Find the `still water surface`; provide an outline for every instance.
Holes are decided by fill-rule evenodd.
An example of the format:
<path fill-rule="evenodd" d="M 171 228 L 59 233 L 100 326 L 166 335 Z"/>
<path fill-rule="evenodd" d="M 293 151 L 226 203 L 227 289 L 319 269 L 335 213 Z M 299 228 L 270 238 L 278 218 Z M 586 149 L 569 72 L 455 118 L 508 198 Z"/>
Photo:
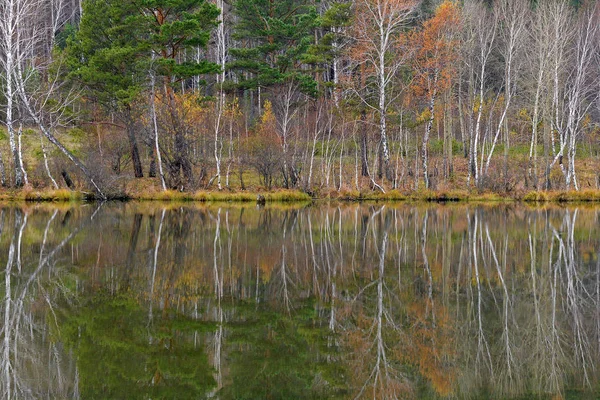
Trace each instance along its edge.
<path fill-rule="evenodd" d="M 219 206 L 106 203 L 78 205 L 44 205 L 16 204 L 0 206 L 0 321 L 0 388 L 5 399 L 171 399 L 204 398 L 232 399 L 475 398 L 597 398 L 600 393 L 600 207 L 534 208 L 517 205 L 506 206 L 373 204 L 290 206 Z"/>

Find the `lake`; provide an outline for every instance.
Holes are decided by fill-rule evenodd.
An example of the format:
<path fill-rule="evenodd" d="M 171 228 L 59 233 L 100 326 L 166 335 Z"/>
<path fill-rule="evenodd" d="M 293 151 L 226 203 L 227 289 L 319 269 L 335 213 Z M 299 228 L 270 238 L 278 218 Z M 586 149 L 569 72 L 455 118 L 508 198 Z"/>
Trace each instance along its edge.
<path fill-rule="evenodd" d="M 597 398 L 600 394 L 600 207 L 580 206 L 534 208 L 522 205 L 422 204 L 385 204 L 237 205 L 165 204 L 155 203 L 5 204 L 0 206 L 1 334 L 0 386 L 4 399 L 166 399 L 209 398 L 227 399 L 482 398 Z"/>

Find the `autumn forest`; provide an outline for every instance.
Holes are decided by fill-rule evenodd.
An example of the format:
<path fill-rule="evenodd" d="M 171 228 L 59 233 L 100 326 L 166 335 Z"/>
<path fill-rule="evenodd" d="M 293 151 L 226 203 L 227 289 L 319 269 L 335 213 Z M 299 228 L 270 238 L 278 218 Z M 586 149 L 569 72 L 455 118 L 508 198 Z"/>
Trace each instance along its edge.
<path fill-rule="evenodd" d="M 600 189 L 600 3 L 596 1 L 545 0 L 422 0 L 211 0 L 3 0 L 0 7 L 0 179 L 3 190 L 70 190 L 94 193 L 98 198 L 125 197 L 142 193 L 217 191 L 239 192 L 291 189 L 316 197 L 343 193 L 445 191 L 491 192 L 511 196 L 526 192 Z"/>

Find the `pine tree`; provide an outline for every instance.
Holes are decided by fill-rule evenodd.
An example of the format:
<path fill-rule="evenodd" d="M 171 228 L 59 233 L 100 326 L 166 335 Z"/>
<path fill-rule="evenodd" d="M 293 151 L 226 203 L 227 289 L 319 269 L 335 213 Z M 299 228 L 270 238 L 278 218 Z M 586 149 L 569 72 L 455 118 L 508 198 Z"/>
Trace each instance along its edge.
<path fill-rule="evenodd" d="M 142 177 L 143 173 L 135 134 L 132 104 L 143 88 L 144 75 L 140 57 L 142 50 L 140 43 L 135 40 L 136 35 L 133 31 L 136 27 L 127 20 L 136 11 L 132 2 L 124 2 L 97 0 L 90 0 L 84 3 L 84 11 L 79 30 L 72 39 L 68 40 L 67 51 L 70 61 L 71 78 L 83 84 L 89 96 L 119 117 L 126 128 L 135 177 Z"/>
<path fill-rule="evenodd" d="M 143 176 L 136 140 L 132 105 L 146 87 L 150 68 L 163 79 L 167 99 L 173 99 L 172 85 L 179 80 L 219 71 L 217 65 L 206 60 L 180 61 L 184 49 L 206 46 L 212 29 L 216 26 L 219 9 L 204 0 L 146 0 L 137 2 L 130 0 L 90 0 L 84 4 L 84 13 L 79 30 L 67 47 L 71 62 L 72 77 L 82 83 L 94 99 L 119 115 L 125 125 L 130 144 L 135 176 Z M 178 168 L 182 168 L 187 178 L 191 180 L 191 168 L 184 155 L 188 146 L 176 130 L 175 162 Z M 172 113 L 174 105 L 170 100 Z"/>
<path fill-rule="evenodd" d="M 241 72 L 239 86 L 244 89 L 268 88 L 290 80 L 294 80 L 300 83 L 300 88 L 305 92 L 313 92 L 317 87 L 314 79 L 304 66 L 303 61 L 307 51 L 314 42 L 314 31 L 318 22 L 318 15 L 315 7 L 308 0 L 235 0 L 234 9 L 238 19 L 235 29 L 235 38 L 241 42 L 241 46 L 230 50 L 235 59 L 228 67 Z"/>

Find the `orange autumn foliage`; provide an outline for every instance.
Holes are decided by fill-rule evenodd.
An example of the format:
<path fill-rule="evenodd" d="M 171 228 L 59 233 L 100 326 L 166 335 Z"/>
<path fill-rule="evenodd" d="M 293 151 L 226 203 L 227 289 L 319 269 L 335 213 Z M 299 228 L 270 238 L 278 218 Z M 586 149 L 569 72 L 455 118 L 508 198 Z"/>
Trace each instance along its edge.
<path fill-rule="evenodd" d="M 456 71 L 455 67 L 458 51 L 459 41 L 456 34 L 461 22 L 459 8 L 453 1 L 445 0 L 436 10 L 434 16 L 425 22 L 421 31 L 413 33 L 411 40 L 417 47 L 416 55 L 414 59 L 416 75 L 413 84 L 413 90 L 416 96 L 425 96 L 430 100 L 439 93 L 449 88 Z"/>

